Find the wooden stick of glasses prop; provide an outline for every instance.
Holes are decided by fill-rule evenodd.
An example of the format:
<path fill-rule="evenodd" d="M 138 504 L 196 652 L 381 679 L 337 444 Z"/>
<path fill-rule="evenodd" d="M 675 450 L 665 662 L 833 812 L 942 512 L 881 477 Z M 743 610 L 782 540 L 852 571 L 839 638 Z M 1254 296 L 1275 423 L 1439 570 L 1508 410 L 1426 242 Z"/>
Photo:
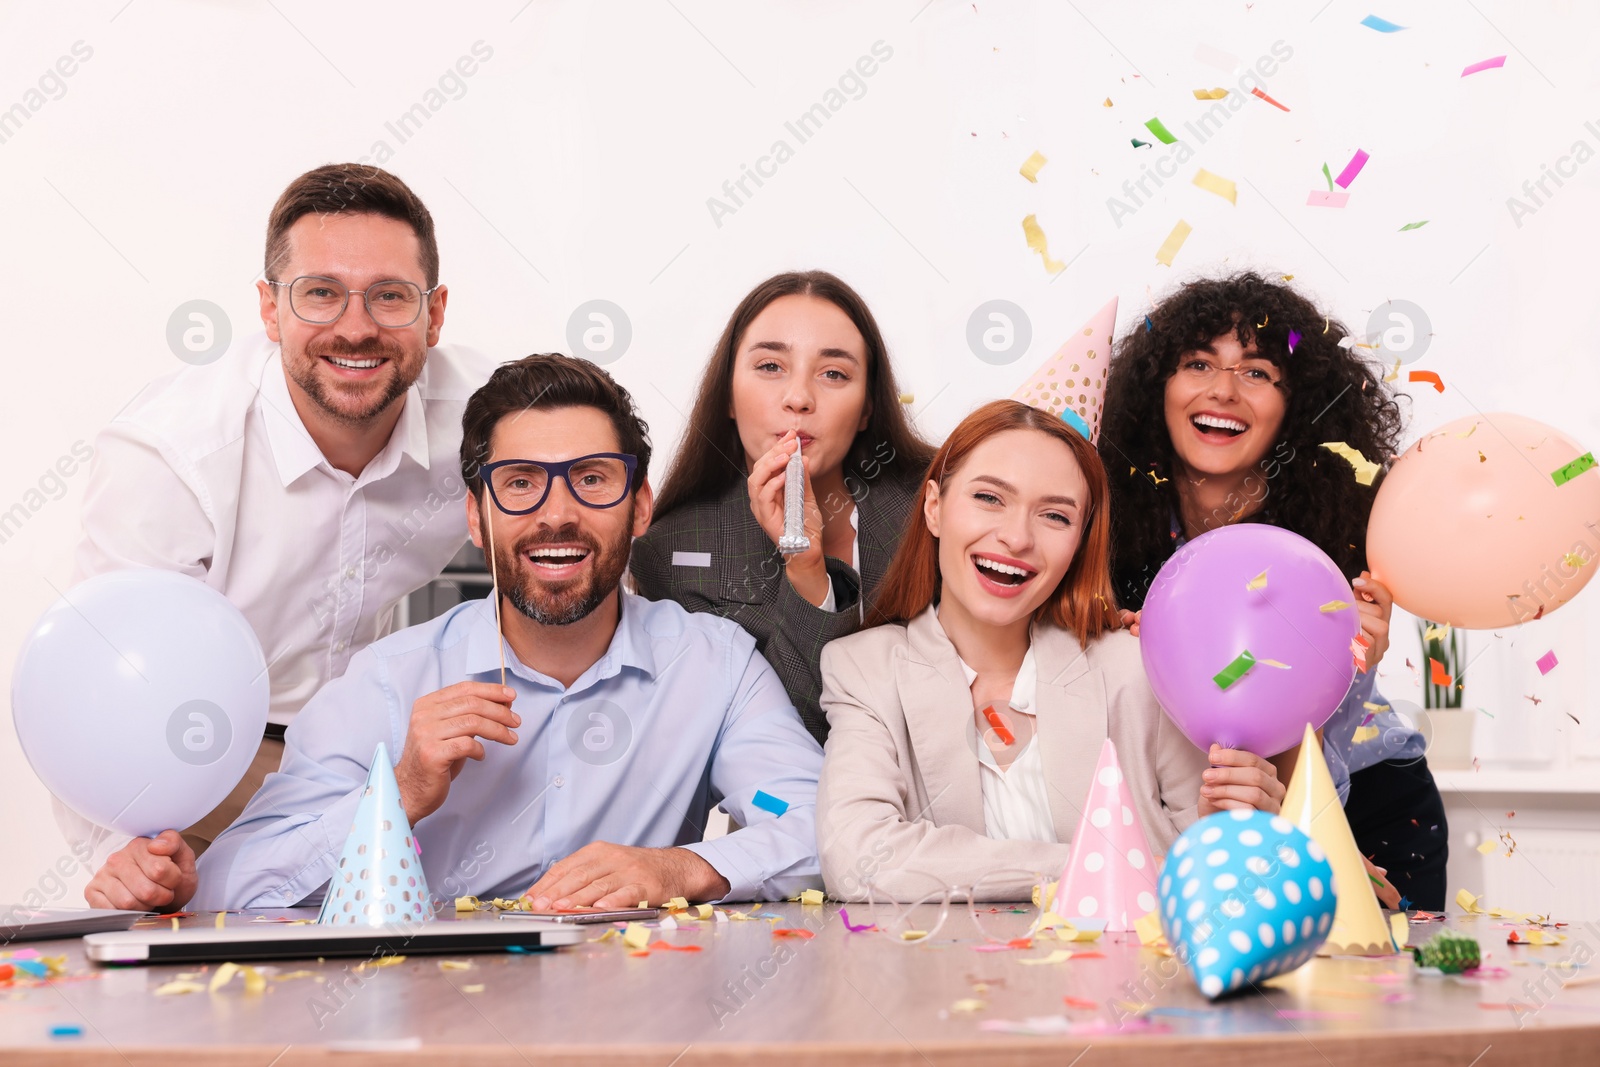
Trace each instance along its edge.
<path fill-rule="evenodd" d="M 787 463 L 784 496 L 784 528 L 778 544 L 780 553 L 787 555 L 810 550 L 811 542 L 804 529 L 804 473 L 801 456 L 801 444 L 797 433 L 795 450 Z"/>
<path fill-rule="evenodd" d="M 500 597 L 497 576 L 497 564 L 494 544 L 493 515 L 499 508 L 487 479 L 485 479 L 485 490 L 492 506 L 485 511 L 489 562 L 491 571 L 492 593 L 500 661 L 500 681 L 503 688 L 506 684 L 505 645 L 500 610 Z"/>

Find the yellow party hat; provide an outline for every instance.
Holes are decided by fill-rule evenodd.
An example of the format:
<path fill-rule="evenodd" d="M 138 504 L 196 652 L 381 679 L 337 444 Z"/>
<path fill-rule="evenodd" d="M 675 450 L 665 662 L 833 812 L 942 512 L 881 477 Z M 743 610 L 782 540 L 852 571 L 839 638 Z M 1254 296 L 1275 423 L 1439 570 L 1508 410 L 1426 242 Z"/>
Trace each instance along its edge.
<path fill-rule="evenodd" d="M 1076 332 L 1015 391 L 1013 399 L 1058 414 L 1092 442 L 1098 434 L 1119 299 L 1114 297 Z"/>
<path fill-rule="evenodd" d="M 1332 866 L 1337 902 L 1334 924 L 1319 954 L 1388 955 L 1396 953 L 1389 926 L 1380 907 L 1313 729 L 1307 724 L 1296 765 L 1282 807 L 1282 815 L 1317 842 Z"/>

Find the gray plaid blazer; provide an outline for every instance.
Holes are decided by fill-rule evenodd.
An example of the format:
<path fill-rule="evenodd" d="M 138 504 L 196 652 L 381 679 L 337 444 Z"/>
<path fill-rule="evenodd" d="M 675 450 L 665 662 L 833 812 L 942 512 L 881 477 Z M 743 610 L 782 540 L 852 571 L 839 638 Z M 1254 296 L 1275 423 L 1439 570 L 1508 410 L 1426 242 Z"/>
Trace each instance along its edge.
<path fill-rule="evenodd" d="M 834 587 L 837 612 L 826 612 L 801 597 L 786 578 L 781 553 L 756 521 L 749 504 L 746 483 L 742 478 L 719 499 L 696 502 L 654 518 L 647 533 L 633 542 L 630 566 L 639 594 L 649 599 L 672 599 L 690 611 L 709 611 L 736 621 L 753 635 L 761 652 L 774 668 L 808 731 L 822 744 L 829 728 L 821 706 L 821 650 L 829 641 L 860 630 L 860 599 L 871 599 L 895 551 L 920 481 L 917 474 L 905 480 L 886 470 L 875 479 L 862 481 L 855 495 L 861 575 L 845 562 L 829 557 L 825 561 Z"/>

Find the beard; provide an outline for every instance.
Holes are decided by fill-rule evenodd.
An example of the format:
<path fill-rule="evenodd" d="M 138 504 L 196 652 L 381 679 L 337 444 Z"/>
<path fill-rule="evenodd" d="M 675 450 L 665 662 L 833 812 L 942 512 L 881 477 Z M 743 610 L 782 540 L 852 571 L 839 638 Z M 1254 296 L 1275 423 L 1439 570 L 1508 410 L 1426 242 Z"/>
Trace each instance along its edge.
<path fill-rule="evenodd" d="M 358 427 L 370 422 L 406 393 L 420 375 L 424 361 L 419 359 L 413 367 L 406 367 L 406 353 L 396 342 L 382 335 L 374 335 L 355 345 L 337 337 L 308 346 L 303 353 L 292 357 L 285 353 L 284 366 L 289 376 L 316 406 L 333 419 L 348 426 Z M 364 383 L 356 383 L 327 378 L 319 372 L 320 361 L 325 355 L 349 359 L 384 358 L 387 377 Z"/>
<path fill-rule="evenodd" d="M 512 576 L 513 580 L 501 587 L 512 606 L 529 619 L 544 626 L 567 626 L 584 619 L 617 590 L 627 564 L 631 542 L 633 503 L 630 498 L 626 519 L 612 542 L 604 545 L 571 525 L 522 540 L 510 548 L 496 547 L 495 564 L 497 572 Z M 525 556 L 541 544 L 583 544 L 588 550 L 591 563 L 588 575 L 556 583 L 546 583 L 531 570 L 535 567 Z"/>

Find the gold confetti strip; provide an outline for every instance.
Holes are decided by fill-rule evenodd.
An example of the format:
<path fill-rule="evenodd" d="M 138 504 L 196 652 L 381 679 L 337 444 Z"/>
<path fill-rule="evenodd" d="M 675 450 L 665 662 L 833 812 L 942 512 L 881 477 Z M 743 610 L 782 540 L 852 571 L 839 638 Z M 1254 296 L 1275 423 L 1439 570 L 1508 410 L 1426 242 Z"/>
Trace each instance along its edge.
<path fill-rule="evenodd" d="M 1351 605 L 1350 603 L 1340 599 L 1335 599 L 1320 605 L 1318 610 L 1322 613 L 1333 613 L 1349 609 Z"/>
<path fill-rule="evenodd" d="M 174 980 L 161 985 L 153 991 L 155 995 L 161 996 L 176 995 L 204 992 L 206 987 L 192 981 Z"/>
<path fill-rule="evenodd" d="M 1375 739 L 1380 735 L 1380 730 L 1375 726 L 1368 725 L 1356 728 L 1352 735 L 1352 743 L 1359 744 Z"/>
<path fill-rule="evenodd" d="M 1217 175 L 1201 168 L 1196 173 L 1193 179 L 1193 184 L 1202 189 L 1212 193 L 1237 205 L 1237 188 L 1235 182 Z"/>
<path fill-rule="evenodd" d="M 1187 222 L 1180 219 L 1156 252 L 1156 260 L 1166 266 L 1170 267 L 1175 257 L 1189 236 L 1193 229 Z"/>
<path fill-rule="evenodd" d="M 390 955 L 371 960 L 365 961 L 353 968 L 357 972 L 363 972 L 367 970 L 383 968 L 393 966 L 405 961 L 407 957 L 403 955 Z"/>
<path fill-rule="evenodd" d="M 679 912 L 688 910 L 689 906 L 685 897 L 679 896 L 674 896 L 669 901 L 667 906 L 669 913 Z"/>
<path fill-rule="evenodd" d="M 1195 99 L 1200 100 L 1220 100 L 1226 97 L 1228 93 L 1227 89 L 1218 87 L 1210 89 L 1196 89 L 1192 90 Z"/>
<path fill-rule="evenodd" d="M 641 924 L 634 922 L 629 922 L 622 936 L 623 943 L 631 949 L 638 950 L 644 949 L 648 945 L 650 937 L 650 931 Z"/>
<path fill-rule="evenodd" d="M 1026 958 L 1016 961 L 1023 965 L 1049 965 L 1062 963 L 1071 959 L 1075 953 L 1065 949 L 1054 949 L 1047 956 L 1034 958 Z"/>
<path fill-rule="evenodd" d="M 1019 174 L 1029 181 L 1036 183 L 1038 173 L 1048 161 L 1042 153 L 1035 150 L 1021 166 Z"/>
<path fill-rule="evenodd" d="M 441 971 L 464 971 L 472 969 L 473 965 L 471 961 L 446 959 L 438 961 L 438 966 Z"/>
<path fill-rule="evenodd" d="M 1062 262 L 1054 259 L 1049 255 L 1047 238 L 1034 215 L 1030 214 L 1024 218 L 1022 223 L 1028 247 L 1041 256 L 1046 271 L 1052 274 L 1059 273 L 1066 266 Z"/>
<path fill-rule="evenodd" d="M 1247 582 L 1247 591 L 1256 591 L 1267 587 L 1268 581 L 1267 571 L 1265 570 Z"/>
<path fill-rule="evenodd" d="M 699 919 L 707 919 L 712 917 L 713 913 L 713 906 L 710 904 L 700 904 L 696 906 Z"/>
<path fill-rule="evenodd" d="M 983 1000 L 972 998 L 955 1001 L 949 1010 L 956 1013 L 971 1013 L 981 1011 L 987 1008 L 987 1003 Z"/>
<path fill-rule="evenodd" d="M 898 401 L 904 405 L 911 405 L 915 403 L 915 398 L 913 393 L 901 393 Z"/>
<path fill-rule="evenodd" d="M 1370 486 L 1381 468 L 1375 463 L 1368 460 L 1361 453 L 1344 442 L 1324 442 L 1319 447 L 1329 450 L 1347 461 L 1354 470 L 1356 482 L 1361 485 Z"/>
<path fill-rule="evenodd" d="M 823 905 L 825 897 L 822 891 L 815 889 L 806 889 L 800 894 L 799 901 L 804 905 Z"/>
<path fill-rule="evenodd" d="M 482 993 L 486 987 L 482 984 L 473 984 L 460 987 L 461 991 L 466 994 L 473 994 Z"/>

